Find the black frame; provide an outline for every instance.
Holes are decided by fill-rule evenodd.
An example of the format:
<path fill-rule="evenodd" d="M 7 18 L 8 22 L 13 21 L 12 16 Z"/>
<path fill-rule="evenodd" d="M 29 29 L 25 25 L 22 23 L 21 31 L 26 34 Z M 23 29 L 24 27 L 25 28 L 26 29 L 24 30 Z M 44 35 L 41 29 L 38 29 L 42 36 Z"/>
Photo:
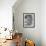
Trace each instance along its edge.
<path fill-rule="evenodd" d="M 35 13 L 27 13 L 23 13 L 23 27 L 26 28 L 34 28 L 35 26 Z M 28 15 L 26 14 L 31 14 L 29 15 L 33 14 L 33 18 L 34 16 L 33 20 L 34 18 L 34 25 L 31 27 L 25 27 L 24 25 L 24 21 L 25 17 L 24 19 L 25 14 Z"/>

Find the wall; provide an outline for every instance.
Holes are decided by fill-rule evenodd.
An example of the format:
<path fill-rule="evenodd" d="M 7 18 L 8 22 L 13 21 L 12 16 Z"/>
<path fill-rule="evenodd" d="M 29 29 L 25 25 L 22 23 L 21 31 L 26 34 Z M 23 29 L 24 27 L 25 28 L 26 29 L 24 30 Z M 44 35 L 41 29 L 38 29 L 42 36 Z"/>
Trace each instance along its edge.
<path fill-rule="evenodd" d="M 0 0 L 0 27 L 6 27 L 10 29 L 12 29 L 12 8 L 13 4 L 17 1 L 15 0 Z"/>
<path fill-rule="evenodd" d="M 15 29 L 19 31 L 17 32 L 22 32 L 23 34 L 24 39 L 27 39 L 25 38 L 29 39 L 34 40 L 36 44 L 36 46 L 41 46 L 41 29 L 40 31 L 41 27 L 40 25 L 41 19 L 40 21 L 41 15 L 41 1 L 39 0 L 22 0 L 22 3 L 21 0 L 16 3 L 15 4 L 13 7 L 14 21 L 15 19 L 14 25 L 15 23 Z M 24 28 L 23 25 L 23 13 L 35 13 L 35 28 Z M 19 3 L 18 4 L 18 2 L 19 2 Z"/>
<path fill-rule="evenodd" d="M 40 24 L 41 28 L 40 28 L 42 41 L 42 46 L 46 46 L 46 0 L 42 0 L 41 3 L 41 14 L 40 19 L 41 17 L 40 22 Z"/>

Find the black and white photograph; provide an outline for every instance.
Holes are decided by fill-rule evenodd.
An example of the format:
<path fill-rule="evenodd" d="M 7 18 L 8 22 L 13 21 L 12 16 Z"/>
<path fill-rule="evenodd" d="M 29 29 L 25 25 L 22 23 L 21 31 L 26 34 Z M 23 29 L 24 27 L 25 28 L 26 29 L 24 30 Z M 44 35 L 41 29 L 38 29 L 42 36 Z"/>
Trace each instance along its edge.
<path fill-rule="evenodd" d="M 23 27 L 28 28 L 34 28 L 35 26 L 35 13 L 24 13 L 23 16 Z"/>

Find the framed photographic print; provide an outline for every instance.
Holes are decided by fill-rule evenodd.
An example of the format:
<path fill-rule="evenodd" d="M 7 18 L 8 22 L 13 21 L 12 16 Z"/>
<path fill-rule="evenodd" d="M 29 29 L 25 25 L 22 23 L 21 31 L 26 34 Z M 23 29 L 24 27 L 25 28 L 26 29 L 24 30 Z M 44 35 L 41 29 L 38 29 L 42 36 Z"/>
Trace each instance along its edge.
<path fill-rule="evenodd" d="M 28 28 L 34 28 L 35 26 L 35 13 L 23 13 L 23 27 Z"/>

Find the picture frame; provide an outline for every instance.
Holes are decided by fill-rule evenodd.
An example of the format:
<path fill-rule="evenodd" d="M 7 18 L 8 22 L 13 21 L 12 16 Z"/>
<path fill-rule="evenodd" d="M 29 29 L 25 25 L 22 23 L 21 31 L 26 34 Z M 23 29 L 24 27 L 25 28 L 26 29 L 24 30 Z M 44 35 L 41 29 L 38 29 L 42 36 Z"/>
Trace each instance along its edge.
<path fill-rule="evenodd" d="M 15 29 L 15 20 L 14 16 L 15 17 L 13 12 L 13 21 L 12 19 L 13 23 L 13 32 Z"/>
<path fill-rule="evenodd" d="M 34 28 L 35 26 L 35 13 L 23 13 L 23 27 L 26 28 Z"/>

